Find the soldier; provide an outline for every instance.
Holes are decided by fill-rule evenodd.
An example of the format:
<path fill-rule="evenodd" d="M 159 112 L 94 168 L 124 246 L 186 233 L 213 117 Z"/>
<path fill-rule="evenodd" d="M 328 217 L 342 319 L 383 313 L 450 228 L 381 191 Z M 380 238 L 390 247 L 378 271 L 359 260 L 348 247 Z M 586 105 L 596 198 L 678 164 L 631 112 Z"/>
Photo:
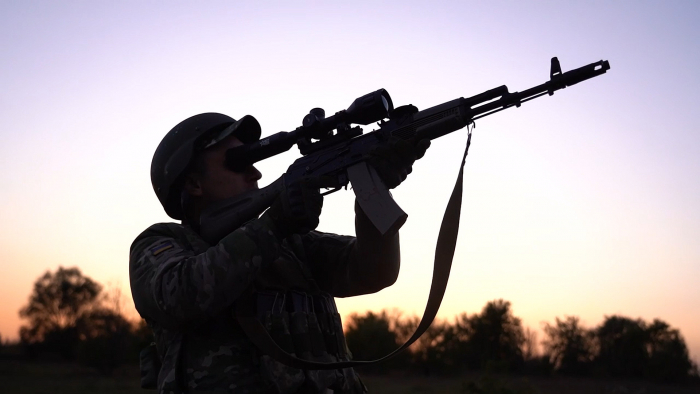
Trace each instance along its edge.
<path fill-rule="evenodd" d="M 280 346 L 298 357 L 316 361 L 344 361 L 350 358 L 333 298 L 373 293 L 393 284 L 400 272 L 399 234 L 382 236 L 355 203 L 356 237 L 316 232 L 323 201 L 319 188 L 308 182 L 297 182 L 286 189 L 265 213 L 225 236 L 215 245 L 208 244 L 198 234 L 199 214 L 211 203 L 257 189 L 261 174 L 252 164 L 239 173 L 225 166 L 225 150 L 260 139 L 260 125 L 249 114 L 237 121 L 223 114 L 203 113 L 189 118 L 178 124 L 163 138 L 154 155 L 151 168 L 151 178 L 154 189 L 167 214 L 183 223 L 159 223 L 148 228 L 135 239 L 130 249 L 130 284 L 136 308 L 154 332 L 156 345 L 142 353 L 142 384 L 166 393 L 202 392 L 237 393 L 361 393 L 367 391 L 352 368 L 333 370 L 300 370 L 281 364 L 257 349 L 242 331 L 233 312 L 236 302 L 252 306 L 265 327 Z M 395 187 L 405 179 L 414 161 L 422 156 L 429 145 L 428 140 L 415 146 L 393 140 L 373 153 L 371 163 L 389 188 Z"/>

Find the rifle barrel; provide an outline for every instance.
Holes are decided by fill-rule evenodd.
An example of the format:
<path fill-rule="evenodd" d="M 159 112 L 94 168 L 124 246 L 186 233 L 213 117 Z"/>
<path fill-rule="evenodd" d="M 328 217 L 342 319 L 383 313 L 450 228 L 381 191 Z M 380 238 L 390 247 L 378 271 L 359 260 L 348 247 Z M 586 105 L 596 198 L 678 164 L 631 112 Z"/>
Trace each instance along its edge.
<path fill-rule="evenodd" d="M 556 91 L 603 74 L 610 69 L 609 62 L 601 60 L 564 73 L 556 75 L 552 75 L 550 80 L 540 85 L 525 90 L 521 92 L 507 92 L 507 88 L 503 91 L 504 86 L 480 94 L 466 99 L 466 103 L 469 107 L 468 113 L 471 120 L 475 120 L 514 106 L 518 107 L 523 103 L 546 94 L 552 95 Z M 491 96 L 498 92 L 502 92 L 500 98 Z"/>

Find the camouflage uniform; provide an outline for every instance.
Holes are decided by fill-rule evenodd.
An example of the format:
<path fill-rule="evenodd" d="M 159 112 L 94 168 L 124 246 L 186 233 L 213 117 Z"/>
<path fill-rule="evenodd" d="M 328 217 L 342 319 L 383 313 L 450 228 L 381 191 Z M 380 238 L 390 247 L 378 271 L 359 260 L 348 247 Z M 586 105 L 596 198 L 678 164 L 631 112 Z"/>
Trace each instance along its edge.
<path fill-rule="evenodd" d="M 325 299 L 335 308 L 332 296 L 348 296 L 370 293 L 392 284 L 398 271 L 398 235 L 377 242 L 376 231 L 359 212 L 356 221 L 357 238 L 313 231 L 303 236 L 294 235 L 279 243 L 265 217 L 250 222 L 226 236 L 216 245 L 208 245 L 191 227 L 172 223 L 155 224 L 139 235 L 130 248 L 130 282 L 136 308 L 153 330 L 162 363 L 158 376 L 158 390 L 162 393 L 210 391 L 244 393 L 327 393 L 362 393 L 364 387 L 352 369 L 317 371 L 300 370 L 285 366 L 260 353 L 241 331 L 232 312 L 234 302 L 258 302 L 258 315 L 279 345 L 300 357 L 318 361 L 348 360 L 339 316 L 329 311 L 324 315 L 315 310 Z M 311 306 L 302 314 L 296 309 L 283 306 L 292 304 L 298 294 L 307 294 Z M 382 260 L 393 259 L 396 272 L 388 274 L 375 267 L 388 263 Z M 272 302 L 260 307 L 265 297 Z M 334 344 L 333 329 L 340 341 Z"/>

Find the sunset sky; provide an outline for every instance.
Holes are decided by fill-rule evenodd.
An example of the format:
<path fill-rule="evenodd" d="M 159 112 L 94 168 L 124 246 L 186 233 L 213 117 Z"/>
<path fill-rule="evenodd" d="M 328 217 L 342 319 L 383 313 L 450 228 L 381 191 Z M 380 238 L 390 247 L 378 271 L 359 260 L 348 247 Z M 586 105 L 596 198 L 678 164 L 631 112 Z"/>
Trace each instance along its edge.
<path fill-rule="evenodd" d="M 128 251 L 133 238 L 154 222 L 169 221 L 150 186 L 149 169 L 154 150 L 166 132 L 186 117 L 203 112 L 223 112 L 237 119 L 250 113 L 260 121 L 264 135 L 295 129 L 309 109 L 322 106 L 328 115 L 347 107 L 357 96 L 385 87 L 396 105 L 412 104 L 422 109 L 462 96 L 467 97 L 503 84 L 517 92 L 548 80 L 550 58 L 557 55 L 564 71 L 600 60 L 610 60 L 611 70 L 605 75 L 478 121 L 466 167 L 462 220 L 453 271 L 439 317 L 449 319 L 461 312 L 476 313 L 490 300 L 506 298 L 525 325 L 537 330 L 558 316 L 577 315 L 590 328 L 612 313 L 647 320 L 659 318 L 681 330 L 696 361 L 700 360 L 700 124 L 700 1 L 410 1 L 302 2 L 166 1 L 0 1 L 0 295 L 0 335 L 5 339 L 18 337 L 19 315 L 37 277 L 60 266 L 78 266 L 85 275 L 128 291 Z M 405 183 L 392 193 L 409 216 L 402 237 L 402 269 L 397 284 L 376 294 L 338 301 L 342 314 L 397 308 L 408 314 L 421 314 L 427 300 L 437 231 L 456 176 L 466 138 L 466 129 L 436 140 Z M 319 230 L 353 234 L 352 191 L 327 196 Z M 276 179 L 300 153 L 295 149 L 257 165 L 264 175 L 261 187 Z"/>

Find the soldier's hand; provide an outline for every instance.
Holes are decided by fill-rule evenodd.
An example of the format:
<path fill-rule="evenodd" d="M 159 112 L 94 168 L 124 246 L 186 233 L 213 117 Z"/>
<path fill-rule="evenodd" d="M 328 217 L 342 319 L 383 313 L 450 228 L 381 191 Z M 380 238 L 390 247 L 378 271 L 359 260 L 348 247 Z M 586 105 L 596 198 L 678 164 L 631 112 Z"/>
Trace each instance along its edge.
<path fill-rule="evenodd" d="M 319 223 L 319 217 L 321 213 L 323 204 L 323 197 L 320 192 L 318 181 L 310 179 L 301 179 L 289 185 L 280 195 L 265 214 L 270 216 L 275 225 L 278 233 L 277 235 L 282 239 L 292 234 L 304 234 L 315 229 Z"/>
<path fill-rule="evenodd" d="M 406 179 L 408 174 L 412 173 L 412 166 L 415 161 L 423 157 L 430 144 L 429 140 L 421 140 L 414 144 L 401 139 L 397 137 L 391 137 L 387 143 L 376 146 L 370 152 L 370 156 L 368 163 L 375 169 L 382 180 L 389 189 L 393 189 Z"/>

